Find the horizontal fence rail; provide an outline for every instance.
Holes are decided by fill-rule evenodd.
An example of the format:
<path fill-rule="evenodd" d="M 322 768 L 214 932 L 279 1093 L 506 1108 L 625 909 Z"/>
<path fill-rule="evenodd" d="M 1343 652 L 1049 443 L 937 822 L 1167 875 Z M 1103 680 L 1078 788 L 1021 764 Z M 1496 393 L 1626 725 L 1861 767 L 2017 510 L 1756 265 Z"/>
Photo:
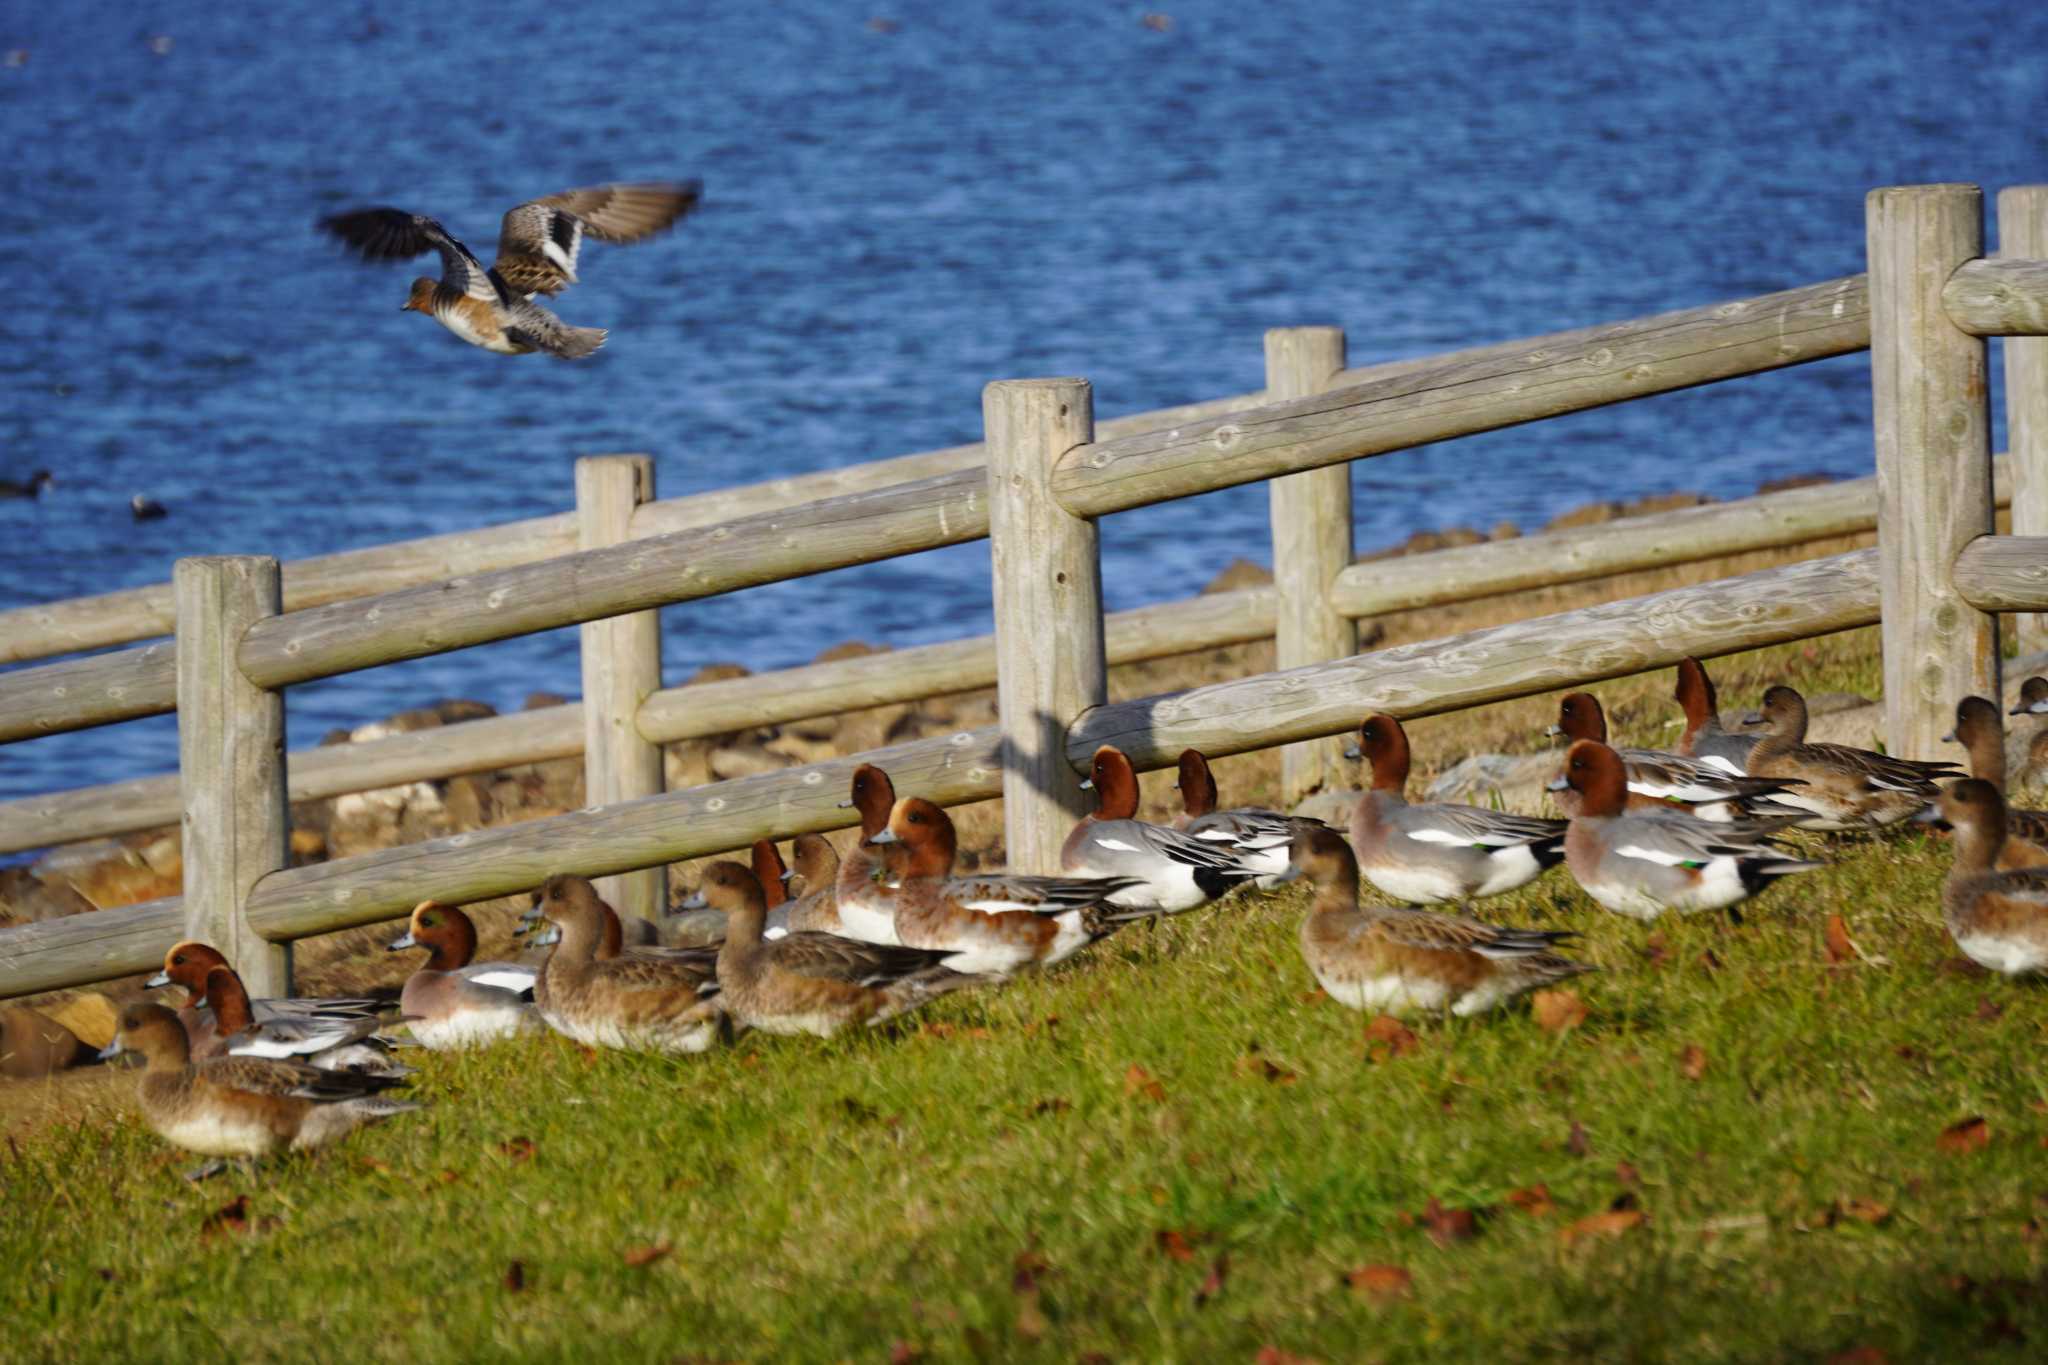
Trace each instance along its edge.
<path fill-rule="evenodd" d="M 1978 609 L 1989 612 L 2048 611 L 2048 536 L 1986 535 L 1971 541 L 1956 559 L 1951 576 L 1959 594 Z"/>
<path fill-rule="evenodd" d="M 1733 652 L 1873 623 L 1877 618 L 1876 551 L 1861 551 L 1356 656 L 1350 659 L 1095 708 L 1084 715 L 1066 745 L 1077 781 L 1097 743 L 1118 743 L 1144 770 L 1169 766 L 1187 746 L 1220 756 L 1348 730 L 1374 708 L 1407 717 L 1499 701 L 1671 664 L 1684 655 Z M 742 848 L 756 839 L 843 828 L 856 818 L 840 807 L 854 766 L 874 761 L 890 772 L 899 790 L 950 805 L 997 796 L 1002 774 L 999 730 L 987 726 L 797 768 L 271 873 L 246 904 L 249 921 L 267 938 L 284 940 L 379 922 L 405 914 L 422 898 L 461 903 L 524 891 L 557 871 L 599 876 Z M 174 899 L 43 922 L 0 934 L 0 995 L 29 994 L 151 969 L 180 932 L 182 905 Z"/>

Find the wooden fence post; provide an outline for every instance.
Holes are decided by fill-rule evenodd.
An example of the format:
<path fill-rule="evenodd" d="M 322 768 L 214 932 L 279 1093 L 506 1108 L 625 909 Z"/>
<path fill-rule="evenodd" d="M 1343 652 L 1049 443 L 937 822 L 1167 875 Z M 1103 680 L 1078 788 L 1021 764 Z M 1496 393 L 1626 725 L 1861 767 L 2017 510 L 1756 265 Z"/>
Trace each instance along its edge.
<path fill-rule="evenodd" d="M 2003 339 L 2008 448 L 2013 476 L 2011 511 L 2012 533 L 2023 536 L 2048 536 L 2048 338 L 2010 337 Z M 2007 187 L 1997 198 L 1999 255 L 2015 259 L 2048 260 L 2048 185 Z M 2023 656 L 2048 648 L 2048 614 L 2022 612 L 2013 618 L 2020 652 Z"/>
<path fill-rule="evenodd" d="M 182 808 L 183 907 L 185 937 L 214 945 L 231 961 L 253 998 L 279 997 L 291 994 L 291 945 L 266 941 L 250 927 L 243 914 L 249 895 L 260 878 L 289 864 L 289 812 L 286 783 L 283 693 L 255 687 L 240 672 L 236 652 L 252 622 L 281 612 L 281 569 L 277 559 L 261 556 L 210 556 L 179 559 L 175 565 L 177 707 Z"/>
<path fill-rule="evenodd" d="M 591 622 L 580 626 L 587 805 L 605 805 L 659 794 L 665 789 L 662 746 L 647 740 L 637 727 L 640 704 L 662 686 L 659 611 L 648 610 Z M 633 509 L 654 499 L 654 467 L 649 455 L 587 456 L 576 461 L 575 474 L 579 550 L 596 549 L 629 540 Z M 597 879 L 598 892 L 622 915 L 655 921 L 667 908 L 666 869 L 658 866 Z"/>
<path fill-rule="evenodd" d="M 1350 464 L 1340 464 L 1273 479 L 1268 483 L 1275 584 L 1280 598 L 1276 626 L 1276 664 L 1279 669 L 1333 661 L 1358 652 L 1356 622 L 1330 605 L 1329 587 L 1354 558 Z M 1264 336 L 1267 402 L 1303 398 L 1325 389 L 1346 366 L 1346 338 L 1341 328 L 1321 326 L 1269 329 Z M 1289 809 L 1314 791 L 1351 785 L 1341 738 L 1286 745 L 1282 751 L 1281 805 Z"/>
<path fill-rule="evenodd" d="M 1866 201 L 1876 462 L 1878 479 L 1884 688 L 1889 750 L 1899 756 L 1928 760 L 1948 756 L 1940 737 L 1950 729 L 1956 703 L 1966 695 L 2000 696 L 1996 617 L 1972 607 L 1954 591 L 1949 569 L 1965 544 L 1994 528 L 1986 342 L 1956 328 L 1943 305 L 1943 287 L 1958 265 L 1982 255 L 1982 194 L 1974 185 L 1940 184 L 1873 189 Z"/>
<path fill-rule="evenodd" d="M 1057 871 L 1060 848 L 1075 818 L 1093 806 L 1065 752 L 1068 729 L 1083 711 L 1106 700 L 1106 670 L 1098 536 L 1095 522 L 1067 514 L 1050 492 L 1050 474 L 1065 452 L 1093 441 L 1092 388 L 1086 380 L 1064 378 L 994 382 L 983 392 L 999 707 L 1004 759 L 1003 791 L 1008 866 L 1037 874 Z"/>

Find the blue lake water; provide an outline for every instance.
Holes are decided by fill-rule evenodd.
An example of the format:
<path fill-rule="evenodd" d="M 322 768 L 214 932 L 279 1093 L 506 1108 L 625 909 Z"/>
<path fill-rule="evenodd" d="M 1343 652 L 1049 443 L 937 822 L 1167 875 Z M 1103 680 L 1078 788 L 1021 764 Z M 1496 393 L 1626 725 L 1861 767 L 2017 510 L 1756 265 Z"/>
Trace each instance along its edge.
<path fill-rule="evenodd" d="M 40 502 L 0 501 L 0 607 L 165 580 L 180 554 L 259 551 L 289 558 L 563 510 L 578 453 L 651 451 L 665 496 L 978 439 L 984 382 L 1046 373 L 1089 376 L 1103 416 L 1259 388 L 1263 328 L 1337 322 L 1356 365 L 1730 299 L 1860 271 L 1866 189 L 1936 179 L 2003 185 L 2048 179 L 2048 5 L 2014 3 L 1585 3 L 1557 6 L 1167 3 L 1161 32 L 1133 5 L 789 2 L 756 6 L 277 3 L 255 6 L 68 1 L 0 15 L 0 123 L 9 133 L 0 186 L 0 478 L 48 466 L 59 482 Z M 1869 470 L 1867 361 L 1854 357 L 1374 460 L 1355 467 L 1361 549 L 1431 526 L 1541 520 L 1576 502 L 1685 488 L 1738 496 L 1774 474 Z M 399 308 L 413 270 L 355 263 L 310 228 L 317 215 L 371 201 L 433 213 L 488 258 L 503 209 L 531 195 L 607 179 L 702 177 L 706 204 L 673 235 L 630 250 L 592 245 L 559 309 L 570 322 L 614 329 L 607 349 L 585 364 L 487 355 Z M 983 544 L 678 607 L 664 613 L 668 676 L 717 660 L 785 666 L 847 637 L 910 644 L 989 629 Z M 578 689 L 573 630 L 294 688 L 292 742 L 446 695 L 516 706 L 529 691 Z M 1265 557 L 1265 494 L 1255 486 L 1108 519 L 1102 538 L 1112 607 L 1187 596 L 1234 554 Z M 0 795 L 174 768 L 175 726 L 161 719 L 0 748 Z M 166 521 L 132 524 L 125 503 L 141 491 L 170 506 Z"/>

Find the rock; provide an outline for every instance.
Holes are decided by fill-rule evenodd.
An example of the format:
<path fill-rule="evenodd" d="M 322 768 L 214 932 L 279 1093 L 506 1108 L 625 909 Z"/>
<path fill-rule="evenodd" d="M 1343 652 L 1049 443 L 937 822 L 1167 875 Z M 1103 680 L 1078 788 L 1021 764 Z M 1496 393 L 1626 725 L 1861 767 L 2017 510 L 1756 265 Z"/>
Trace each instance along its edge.
<path fill-rule="evenodd" d="M 1453 527 L 1439 533 L 1440 548 L 1453 548 L 1485 543 L 1488 538 L 1476 529 L 1468 527 Z"/>
<path fill-rule="evenodd" d="M 1708 504 L 1716 500 L 1707 495 L 1695 492 L 1673 492 L 1634 500 L 1624 506 L 1622 515 L 1626 517 L 1644 516 Z"/>
<path fill-rule="evenodd" d="M 670 946 L 685 947 L 714 946 L 722 943 L 725 937 L 726 925 L 725 915 L 720 911 L 705 909 L 672 914 L 664 919 L 661 926 L 662 939 Z"/>
<path fill-rule="evenodd" d="M 289 837 L 290 850 L 294 863 L 323 861 L 327 855 L 327 837 L 321 831 L 294 824 Z"/>
<path fill-rule="evenodd" d="M 528 693 L 522 704 L 521 711 L 529 711 L 567 704 L 568 698 L 560 694 L 542 691 Z"/>
<path fill-rule="evenodd" d="M 1489 539 L 1495 542 L 1519 538 L 1521 534 L 1519 527 L 1515 523 L 1504 520 L 1495 524 L 1489 534 Z"/>
<path fill-rule="evenodd" d="M 1542 813 L 1548 800 L 1547 783 L 1554 777 L 1559 765 L 1559 753 L 1553 752 L 1524 755 L 1489 753 L 1470 755 L 1436 777 L 1425 789 L 1424 800 L 1456 802 L 1531 814 Z"/>
<path fill-rule="evenodd" d="M 85 1058 L 87 1050 L 70 1030 L 34 1010 L 18 1006 L 0 1006 L 0 1075 L 15 1079 L 41 1078 L 76 1064 Z"/>
<path fill-rule="evenodd" d="M 1338 789 L 1318 792 L 1306 798 L 1293 809 L 1292 814 L 1320 820 L 1340 831 L 1347 831 L 1352 813 L 1363 793 L 1356 789 Z"/>
<path fill-rule="evenodd" d="M 1270 568 L 1240 557 L 1234 559 L 1202 588 L 1203 595 L 1235 591 L 1247 588 L 1270 585 L 1274 580 Z"/>
<path fill-rule="evenodd" d="M 1765 481 L 1758 486 L 1757 493 L 1763 495 L 1830 483 L 1836 481 L 1836 476 L 1818 472 L 1810 472 L 1776 478 Z"/>
<path fill-rule="evenodd" d="M 1623 515 L 1620 502 L 1608 500 L 1589 503 L 1560 514 L 1546 523 L 1544 529 L 1548 532 L 1611 522 Z"/>
<path fill-rule="evenodd" d="M 16 866 L 0 869 L 0 910 L 16 922 L 38 922 L 90 911 L 97 907 L 64 882 L 45 883 L 26 867 Z"/>
<path fill-rule="evenodd" d="M 827 647 L 814 658 L 813 663 L 822 664 L 890 652 L 890 647 L 885 645 L 875 645 L 860 641 L 847 641 Z"/>
<path fill-rule="evenodd" d="M 46 997 L 36 1003 L 36 1011 L 55 1023 L 67 1028 L 79 1041 L 96 1050 L 105 1047 L 112 1041 L 118 1025 L 119 1008 L 113 999 L 97 991 L 81 991 L 60 997 Z"/>
<path fill-rule="evenodd" d="M 717 747 L 709 756 L 710 771 L 719 780 L 729 780 L 740 777 L 756 776 L 794 766 L 795 760 L 758 745 Z"/>
<path fill-rule="evenodd" d="M 125 840 L 105 839 L 62 846 L 48 853 L 30 869 L 45 886 L 65 885 L 96 908 L 109 908 L 174 896 L 182 890 L 179 877 L 166 877 L 149 866 L 136 847 Z"/>

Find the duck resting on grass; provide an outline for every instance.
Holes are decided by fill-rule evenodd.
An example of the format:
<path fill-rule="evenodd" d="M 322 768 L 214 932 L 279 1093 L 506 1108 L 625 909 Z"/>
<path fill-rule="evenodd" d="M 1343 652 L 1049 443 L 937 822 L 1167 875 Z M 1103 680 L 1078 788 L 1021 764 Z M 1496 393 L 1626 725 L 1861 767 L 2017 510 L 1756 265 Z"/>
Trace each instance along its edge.
<path fill-rule="evenodd" d="M 579 280 L 577 262 L 584 236 L 616 244 L 632 244 L 670 228 L 700 201 L 701 184 L 687 183 L 612 184 L 564 191 L 518 205 L 504 215 L 496 260 L 487 270 L 474 254 L 432 218 L 388 206 L 356 209 L 322 218 L 317 225 L 372 261 L 407 259 L 435 250 L 442 259 L 442 279 L 416 278 L 401 310 L 428 315 L 467 343 L 506 356 L 544 351 L 561 359 L 585 358 L 604 344 L 606 329 L 568 326 L 554 312 L 532 300 L 538 293 L 552 297 Z"/>
<path fill-rule="evenodd" d="M 1299 933 L 1302 956 L 1324 992 L 1348 1008 L 1400 1014 L 1447 1010 L 1460 1017 L 1486 1012 L 1529 990 L 1595 969 L 1553 951 L 1574 933 L 1507 928 L 1449 913 L 1359 903 L 1358 867 L 1350 848 L 1335 831 L 1324 829 L 1301 833 L 1291 842 L 1289 880 L 1303 876 L 1314 886 L 1314 900 Z"/>
<path fill-rule="evenodd" d="M 2048 868 L 2001 871 L 1999 854 L 2007 838 L 2007 811 L 2003 798 L 1990 782 L 1973 778 L 1954 782 L 1941 797 L 1937 813 L 1955 828 L 1955 859 L 1942 887 L 1944 923 L 1962 953 L 1981 966 L 2011 977 L 2048 971 Z"/>
<path fill-rule="evenodd" d="M 1954 763 L 1915 761 L 1839 744 L 1807 743 L 1808 709 L 1803 696 L 1790 686 L 1776 685 L 1765 691 L 1759 710 L 1744 717 L 1744 727 L 1765 732 L 1749 755 L 1747 770 L 1751 776 L 1799 779 L 1804 785 L 1773 797 L 1774 803 L 1808 812 L 1799 827 L 1822 832 L 1880 828 L 1911 818 L 1940 796 L 1936 782 L 1960 775 Z"/>

